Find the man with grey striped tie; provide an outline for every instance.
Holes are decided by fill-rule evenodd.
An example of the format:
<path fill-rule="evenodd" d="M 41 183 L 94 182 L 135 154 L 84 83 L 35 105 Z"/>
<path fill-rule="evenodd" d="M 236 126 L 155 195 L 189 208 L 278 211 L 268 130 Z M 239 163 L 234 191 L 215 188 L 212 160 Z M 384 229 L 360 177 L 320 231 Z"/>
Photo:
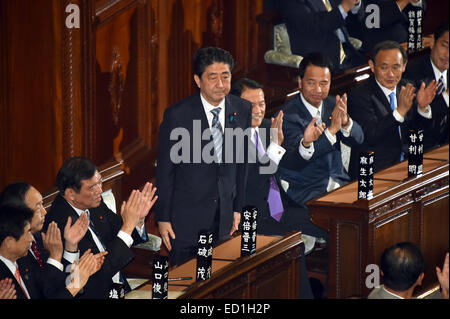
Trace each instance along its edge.
<path fill-rule="evenodd" d="M 200 49 L 194 54 L 194 79 L 200 91 L 185 99 L 174 104 L 166 109 L 159 133 L 156 179 L 159 199 L 155 212 L 155 217 L 164 244 L 170 252 L 171 265 L 179 264 L 195 255 L 199 231 L 205 230 L 213 232 L 216 243 L 227 238 L 237 230 L 240 220 L 240 214 L 244 205 L 248 155 L 246 157 L 247 141 L 225 134 L 231 130 L 245 130 L 251 126 L 251 104 L 234 96 L 229 95 L 234 60 L 230 53 L 220 48 L 209 47 Z"/>

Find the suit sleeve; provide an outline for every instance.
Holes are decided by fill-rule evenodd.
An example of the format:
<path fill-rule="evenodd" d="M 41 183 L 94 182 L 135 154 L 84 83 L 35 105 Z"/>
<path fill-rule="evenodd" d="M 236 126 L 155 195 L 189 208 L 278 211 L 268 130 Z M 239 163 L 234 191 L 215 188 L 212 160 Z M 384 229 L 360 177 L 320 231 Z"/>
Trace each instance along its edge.
<path fill-rule="evenodd" d="M 170 140 L 170 133 L 172 128 L 176 127 L 172 112 L 171 113 L 169 108 L 164 114 L 164 117 L 160 127 L 158 139 L 158 149 L 156 175 L 156 181 L 158 200 L 155 207 L 155 221 L 169 222 L 171 218 L 172 191 L 174 188 L 176 166 L 170 159 L 170 150 L 174 143 L 175 142 Z"/>

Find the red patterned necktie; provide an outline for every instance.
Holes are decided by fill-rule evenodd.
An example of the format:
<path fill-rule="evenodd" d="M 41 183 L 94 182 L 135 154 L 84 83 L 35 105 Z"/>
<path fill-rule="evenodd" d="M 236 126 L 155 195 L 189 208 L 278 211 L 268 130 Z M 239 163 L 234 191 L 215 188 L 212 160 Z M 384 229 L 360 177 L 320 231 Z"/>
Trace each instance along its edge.
<path fill-rule="evenodd" d="M 31 248 L 34 255 L 41 268 L 43 268 L 43 263 L 40 252 L 35 241 L 33 241 L 31 245 Z"/>

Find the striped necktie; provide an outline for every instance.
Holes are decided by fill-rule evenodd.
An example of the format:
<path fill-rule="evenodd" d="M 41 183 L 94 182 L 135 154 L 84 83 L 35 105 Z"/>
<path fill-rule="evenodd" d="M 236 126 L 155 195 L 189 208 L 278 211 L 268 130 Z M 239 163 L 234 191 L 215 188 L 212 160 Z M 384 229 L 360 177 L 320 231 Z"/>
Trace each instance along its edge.
<path fill-rule="evenodd" d="M 439 95 L 443 93 L 445 89 L 445 87 L 443 79 L 443 75 L 441 75 L 441 77 L 439 79 L 437 89 L 436 95 Z"/>
<path fill-rule="evenodd" d="M 214 114 L 213 115 L 212 126 L 211 131 L 213 139 L 215 152 L 217 158 L 217 162 L 220 163 L 222 162 L 222 156 L 223 134 L 223 130 L 221 124 L 219 120 L 219 114 L 221 110 L 221 107 L 217 107 L 210 111 Z"/>
<path fill-rule="evenodd" d="M 340 49 L 340 64 L 344 64 L 343 63 L 346 57 L 341 40 L 339 39 Z M 332 8 L 328 0 L 322 0 L 328 12 L 332 11 Z M 338 31 L 335 32 L 338 33 Z M 339 38 L 339 34 L 338 37 Z"/>

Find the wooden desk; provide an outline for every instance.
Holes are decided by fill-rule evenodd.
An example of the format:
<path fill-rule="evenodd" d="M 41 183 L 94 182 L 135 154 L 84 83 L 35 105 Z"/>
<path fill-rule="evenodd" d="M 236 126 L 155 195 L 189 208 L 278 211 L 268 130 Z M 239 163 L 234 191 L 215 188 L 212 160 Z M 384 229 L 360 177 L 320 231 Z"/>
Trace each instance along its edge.
<path fill-rule="evenodd" d="M 196 260 L 192 259 L 185 263 L 169 270 L 169 278 L 184 277 L 191 276 L 192 280 L 169 283 L 169 298 L 193 299 L 198 298 L 226 298 L 239 299 L 260 298 L 275 299 L 279 298 L 286 299 L 299 297 L 299 261 L 302 242 L 300 232 L 292 232 L 282 237 L 257 235 L 257 250 L 254 255 L 240 258 L 241 235 L 236 236 L 214 248 L 213 253 L 212 277 L 205 281 L 195 282 L 196 274 Z M 142 299 L 151 298 L 151 281 L 136 290 L 127 294 L 126 298 L 137 298 Z"/>
<path fill-rule="evenodd" d="M 367 296 L 370 291 L 365 284 L 367 274 L 365 270 L 368 264 L 378 264 L 383 251 L 392 244 L 403 241 L 410 241 L 419 245 L 426 261 L 425 277 L 421 288 L 416 293 L 421 293 L 435 286 L 437 282 L 435 266 L 442 267 L 445 255 L 449 248 L 449 147 L 447 145 L 424 154 L 424 172 L 421 177 L 407 178 L 407 160 L 374 174 L 374 197 L 370 200 L 357 200 L 357 182 L 351 183 L 321 197 L 311 200 L 308 204 L 312 220 L 317 225 L 329 231 L 330 236 L 329 259 L 329 298 L 344 298 L 354 295 Z"/>

